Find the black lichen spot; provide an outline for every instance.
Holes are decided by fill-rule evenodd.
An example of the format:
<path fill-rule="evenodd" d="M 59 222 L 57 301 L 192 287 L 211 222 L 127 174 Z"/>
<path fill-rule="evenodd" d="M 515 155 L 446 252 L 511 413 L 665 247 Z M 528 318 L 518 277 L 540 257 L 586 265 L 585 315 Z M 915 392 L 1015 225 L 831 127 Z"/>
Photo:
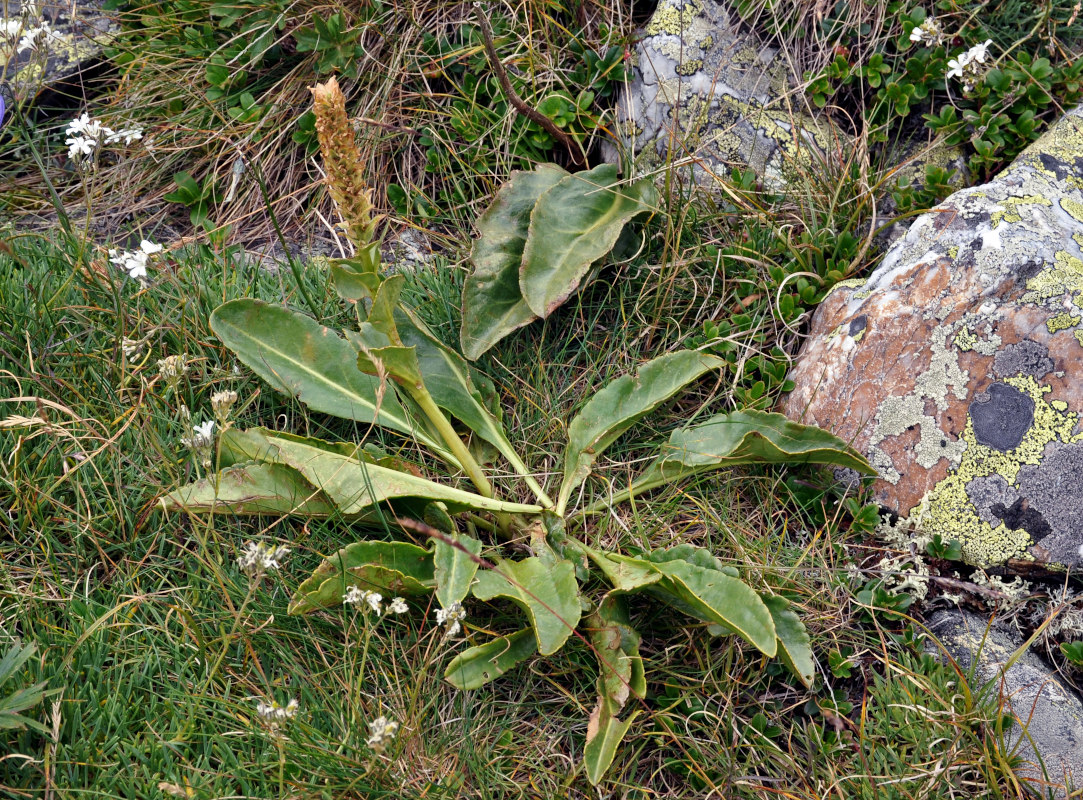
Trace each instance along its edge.
<path fill-rule="evenodd" d="M 1033 423 L 1035 408 L 1034 400 L 1016 388 L 1002 383 L 994 383 L 983 393 L 977 396 L 968 408 L 978 443 L 1003 452 L 1011 450 L 1018 446 Z"/>
<path fill-rule="evenodd" d="M 970 244 L 970 249 L 974 251 L 979 251 L 983 248 L 984 241 L 982 237 L 976 237 Z"/>
<path fill-rule="evenodd" d="M 867 328 L 868 324 L 867 315 L 862 314 L 855 318 L 850 322 L 848 332 L 851 337 L 857 336 Z"/>
<path fill-rule="evenodd" d="M 1023 281 L 1027 281 L 1033 278 L 1043 270 L 1046 265 L 1044 261 L 1040 260 L 1029 259 L 1015 268 L 1016 275 Z"/>
<path fill-rule="evenodd" d="M 1083 160 L 1077 157 L 1071 162 L 1064 160 L 1058 159 L 1047 153 L 1039 154 L 1039 159 L 1043 167 L 1054 174 L 1059 181 L 1063 181 L 1069 177 L 1083 177 Z"/>
<path fill-rule="evenodd" d="M 1037 509 L 1029 508 L 1025 498 L 1019 497 L 1010 508 L 1001 503 L 994 503 L 989 510 L 1004 523 L 1005 527 L 1011 530 L 1025 530 L 1035 543 L 1052 532 L 1052 527 Z"/>

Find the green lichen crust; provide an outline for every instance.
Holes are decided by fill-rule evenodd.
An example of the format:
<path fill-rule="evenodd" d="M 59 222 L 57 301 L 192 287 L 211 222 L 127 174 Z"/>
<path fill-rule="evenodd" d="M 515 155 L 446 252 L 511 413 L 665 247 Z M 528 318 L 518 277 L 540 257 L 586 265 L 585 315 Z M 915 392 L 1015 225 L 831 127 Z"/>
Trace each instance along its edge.
<path fill-rule="evenodd" d="M 1069 112 L 998 177 L 986 185 L 956 192 L 933 211 L 916 219 L 867 280 L 836 286 L 817 310 L 808 340 L 791 376 L 797 385 L 782 409 L 795 418 L 827 427 L 862 450 L 880 473 L 874 489 L 878 501 L 926 538 L 936 534 L 962 542 L 966 560 L 979 567 L 1029 563 L 1047 570 L 1083 567 L 1083 308 L 1083 108 Z"/>
<path fill-rule="evenodd" d="M 635 49 L 635 76 L 618 105 L 618 126 L 625 150 L 634 157 L 638 173 L 648 173 L 663 165 L 683 161 L 691 165 L 696 179 L 704 183 L 712 173 L 726 175 L 735 167 L 752 169 L 770 189 L 781 190 L 808 173 L 819 153 L 830 147 L 830 136 L 813 118 L 791 106 L 790 79 L 774 49 L 760 46 L 738 31 L 724 4 L 710 0 L 661 0 Z M 622 154 L 611 144 L 604 151 L 605 160 L 617 161 Z"/>

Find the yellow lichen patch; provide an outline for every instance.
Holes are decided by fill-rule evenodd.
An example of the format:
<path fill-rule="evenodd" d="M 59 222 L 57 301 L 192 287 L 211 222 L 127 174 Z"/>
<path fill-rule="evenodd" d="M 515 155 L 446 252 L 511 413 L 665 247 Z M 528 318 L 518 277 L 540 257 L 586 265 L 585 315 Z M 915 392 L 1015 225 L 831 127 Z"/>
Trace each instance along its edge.
<path fill-rule="evenodd" d="M 675 67 L 675 71 L 678 75 L 685 76 L 691 76 L 703 69 L 703 59 L 693 59 L 680 63 Z"/>
<path fill-rule="evenodd" d="M 951 259 L 954 260 L 958 258 L 959 246 L 951 246 L 948 250 L 948 254 Z"/>
<path fill-rule="evenodd" d="M 1053 400 L 1049 404 L 1056 410 L 1062 412 L 1068 410 L 1068 405 L 1066 401 L 1060 400 Z"/>
<path fill-rule="evenodd" d="M 702 10 L 699 3 L 694 0 L 686 0 L 682 8 L 667 4 L 659 6 L 655 11 L 646 29 L 647 35 L 652 36 L 664 33 L 676 36 L 680 36 L 689 22 Z"/>
<path fill-rule="evenodd" d="M 1081 346 L 1083 346 L 1083 328 L 1074 332 L 1075 337 Z"/>
<path fill-rule="evenodd" d="M 1078 221 L 1083 222 L 1083 204 L 1073 198 L 1065 196 L 1060 201 L 1061 208 Z"/>
<path fill-rule="evenodd" d="M 1052 317 L 1047 320 L 1047 328 L 1050 334 L 1074 327 L 1080 323 L 1083 319 L 1072 315 L 1066 311 Z"/>
<path fill-rule="evenodd" d="M 1001 201 L 998 205 L 1004 206 L 1003 210 L 993 212 L 990 217 L 992 226 L 995 230 L 1002 221 L 1010 223 L 1020 222 L 1022 218 L 1018 210 L 1020 206 L 1029 205 L 1037 205 L 1052 206 L 1052 201 L 1041 195 L 1027 195 L 1022 197 L 1012 197 Z"/>
<path fill-rule="evenodd" d="M 1078 232 L 1073 234 L 1072 239 L 1083 249 L 1083 232 Z"/>
<path fill-rule="evenodd" d="M 1032 541 L 1025 530 L 1009 530 L 1002 524 L 995 527 L 981 518 L 966 490 L 969 483 L 976 479 L 999 475 L 1010 485 L 1014 485 L 1022 465 L 1038 465 L 1048 443 L 1058 440 L 1065 443 L 1083 440 L 1083 434 L 1072 436 L 1079 416 L 1068 412 L 1059 401 L 1046 402 L 1044 396 L 1052 388 L 1040 385 L 1032 376 L 1017 376 L 1003 381 L 1031 398 L 1035 404 L 1033 421 L 1017 448 L 1003 452 L 978 443 L 970 415 L 960 438 L 967 444 L 957 469 L 934 488 L 928 497 L 925 513 L 921 515 L 921 526 L 928 535 L 939 533 L 944 539 L 955 538 L 961 542 L 966 562 L 982 567 L 999 565 L 1009 558 L 1025 557 L 1025 551 Z"/>
<path fill-rule="evenodd" d="M 1056 252 L 1054 265 L 1040 272 L 1026 283 L 1027 292 L 1022 296 L 1021 301 L 1031 303 L 1069 293 L 1083 293 L 1083 260 L 1073 256 L 1066 250 Z M 1076 305 L 1080 304 L 1077 296 Z"/>

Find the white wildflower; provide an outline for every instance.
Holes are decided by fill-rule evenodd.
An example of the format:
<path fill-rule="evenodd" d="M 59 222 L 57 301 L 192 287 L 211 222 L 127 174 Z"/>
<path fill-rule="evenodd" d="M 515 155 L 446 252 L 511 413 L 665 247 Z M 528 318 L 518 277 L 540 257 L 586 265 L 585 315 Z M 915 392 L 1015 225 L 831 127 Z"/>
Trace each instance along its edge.
<path fill-rule="evenodd" d="M 290 547 L 269 545 L 262 542 L 248 542 L 245 550 L 238 559 L 238 567 L 251 578 L 256 578 L 269 571 L 280 569 L 282 562 L 290 551 Z"/>
<path fill-rule="evenodd" d="M 394 597 L 389 604 L 387 609 L 388 613 L 399 614 L 407 613 L 409 609 L 403 597 Z"/>
<path fill-rule="evenodd" d="M 51 29 L 47 21 L 42 21 L 40 26 L 26 30 L 16 46 L 17 54 L 29 49 L 34 50 L 43 50 L 53 43 L 63 41 L 66 37 L 63 33 Z"/>
<path fill-rule="evenodd" d="M 446 609 L 441 608 L 436 610 L 436 619 L 437 625 L 446 625 L 445 637 L 454 637 L 460 632 L 462 621 L 466 618 L 466 613 L 460 602 L 455 602 Z"/>
<path fill-rule="evenodd" d="M 380 614 L 382 611 L 382 595 L 376 592 L 363 590 L 356 586 L 350 586 L 343 598 L 343 604 L 367 604 L 375 613 Z"/>
<path fill-rule="evenodd" d="M 85 133 L 87 126 L 90 124 L 91 120 L 88 114 L 85 112 L 78 117 L 70 122 L 65 132 L 70 135 L 79 135 Z"/>
<path fill-rule="evenodd" d="M 179 382 L 181 377 L 188 372 L 189 368 L 187 362 L 187 354 L 182 355 L 173 355 L 157 361 L 157 365 L 159 374 L 166 382 L 171 387 L 175 388 Z"/>
<path fill-rule="evenodd" d="M 75 137 L 67 138 L 65 142 L 68 146 L 69 158 L 73 160 L 91 155 L 96 145 L 96 140 L 88 137 L 80 135 Z"/>
<path fill-rule="evenodd" d="M 215 421 L 207 421 L 193 427 L 193 435 L 190 441 L 192 449 L 199 449 L 211 446 L 214 442 L 214 435 Z"/>
<path fill-rule="evenodd" d="M 922 24 L 916 27 L 911 31 L 909 39 L 913 43 L 931 47 L 942 43 L 943 39 L 943 31 L 938 21 L 934 17 L 929 17 Z"/>
<path fill-rule="evenodd" d="M 257 712 L 262 719 L 272 723 L 281 722 L 295 717 L 299 709 L 299 704 L 296 699 L 292 699 L 284 706 L 279 705 L 277 701 L 268 702 L 261 700 L 257 702 Z"/>
<path fill-rule="evenodd" d="M 956 78 L 962 81 L 964 92 L 970 92 L 978 82 L 984 78 L 985 70 L 983 66 L 986 62 L 988 57 L 988 49 L 993 40 L 986 40 L 986 42 L 976 45 L 947 62 L 948 69 L 945 74 L 945 78 Z"/>
<path fill-rule="evenodd" d="M 147 266 L 151 256 L 158 254 L 163 250 L 163 246 L 143 239 L 139 249 L 128 251 L 119 251 L 111 249 L 109 253 L 111 263 L 125 270 L 131 279 L 142 279 L 147 277 Z"/>
<path fill-rule="evenodd" d="M 211 402 L 212 410 L 220 425 L 225 425 L 229 418 L 232 409 L 238 398 L 237 392 L 233 391 L 221 391 L 212 395 Z"/>
<path fill-rule="evenodd" d="M 370 723 L 370 735 L 367 740 L 368 745 L 375 753 L 382 753 L 395 736 L 399 727 L 399 723 L 382 716 Z"/>
<path fill-rule="evenodd" d="M 113 144 L 123 140 L 125 145 L 130 145 L 133 141 L 137 141 L 143 139 L 143 131 L 139 128 L 130 128 L 118 130 L 113 130 L 109 128 L 104 128 L 105 140 L 105 144 Z"/>
<path fill-rule="evenodd" d="M 987 56 L 988 47 L 992 44 L 992 40 L 988 39 L 984 43 L 976 45 L 969 50 L 968 53 L 971 62 L 985 63 Z"/>
<path fill-rule="evenodd" d="M 21 20 L 17 19 L 5 19 L 0 26 L 0 35 L 11 41 L 18 39 L 23 29 L 23 24 Z"/>
<path fill-rule="evenodd" d="M 947 64 L 948 70 L 945 74 L 945 78 L 962 78 L 966 67 L 970 61 L 968 53 L 962 53 L 956 58 L 949 60 Z"/>

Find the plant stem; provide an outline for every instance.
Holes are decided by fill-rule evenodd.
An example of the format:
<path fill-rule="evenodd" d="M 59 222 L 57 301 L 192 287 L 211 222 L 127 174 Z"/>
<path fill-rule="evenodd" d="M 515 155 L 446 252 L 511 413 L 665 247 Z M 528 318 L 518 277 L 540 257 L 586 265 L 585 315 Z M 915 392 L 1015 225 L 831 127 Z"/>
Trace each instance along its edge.
<path fill-rule="evenodd" d="M 492 486 L 484 474 L 481 468 L 444 414 L 436 405 L 427 389 L 422 385 L 411 385 L 405 387 L 418 405 L 435 427 L 452 453 L 463 467 L 481 495 L 491 499 L 494 495 Z"/>

